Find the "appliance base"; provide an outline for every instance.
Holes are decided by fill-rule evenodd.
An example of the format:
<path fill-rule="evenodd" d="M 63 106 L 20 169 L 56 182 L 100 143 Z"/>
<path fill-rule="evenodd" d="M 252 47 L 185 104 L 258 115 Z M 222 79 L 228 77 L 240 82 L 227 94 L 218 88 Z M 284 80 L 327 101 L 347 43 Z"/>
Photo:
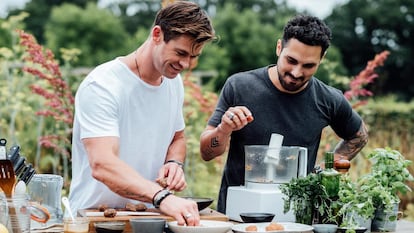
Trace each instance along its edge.
<path fill-rule="evenodd" d="M 263 212 L 276 214 L 273 220 L 275 222 L 295 222 L 295 218 L 294 214 L 292 210 L 286 213 L 283 213 L 284 206 L 284 202 L 283 198 L 286 196 L 278 189 L 250 189 L 243 186 L 234 186 L 228 188 L 227 198 L 226 203 L 226 215 L 232 220 L 242 222 L 240 215 L 240 213 L 247 212 Z"/>

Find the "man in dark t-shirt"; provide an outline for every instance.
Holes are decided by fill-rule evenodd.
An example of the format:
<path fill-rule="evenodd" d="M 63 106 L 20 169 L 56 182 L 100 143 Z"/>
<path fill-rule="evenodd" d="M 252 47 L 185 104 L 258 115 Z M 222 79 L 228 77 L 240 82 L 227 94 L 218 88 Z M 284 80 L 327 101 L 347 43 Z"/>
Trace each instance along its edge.
<path fill-rule="evenodd" d="M 322 131 L 326 126 L 330 126 L 338 136 L 342 139 L 334 149 L 336 160 L 342 155 L 351 161 L 367 142 L 368 136 L 366 128 L 362 119 L 352 108 L 341 91 L 327 85 L 314 77 L 318 67 L 329 46 L 331 34 L 330 29 L 319 19 L 315 17 L 299 15 L 289 21 L 284 30 L 283 38 L 278 40 L 276 51 L 278 58 L 277 64 L 232 75 L 226 82 L 223 88 L 215 111 L 211 117 L 205 130 L 201 136 L 200 150 L 203 159 L 208 161 L 224 153 L 230 139 L 228 155 L 222 179 L 217 208 L 219 212 L 225 213 L 227 190 L 229 186 L 237 186 L 244 185 L 244 145 L 269 145 L 271 134 L 276 133 L 284 136 L 283 146 L 299 146 L 308 148 L 308 166 L 307 171 L 311 172 L 315 164 Z"/>

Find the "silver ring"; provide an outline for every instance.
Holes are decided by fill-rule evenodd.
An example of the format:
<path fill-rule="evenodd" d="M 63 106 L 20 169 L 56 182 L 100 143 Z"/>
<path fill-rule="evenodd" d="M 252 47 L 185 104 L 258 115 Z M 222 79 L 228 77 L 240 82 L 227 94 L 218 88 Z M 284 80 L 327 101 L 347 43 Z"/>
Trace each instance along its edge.
<path fill-rule="evenodd" d="M 233 119 L 235 115 L 233 112 L 231 112 L 227 115 L 230 120 L 234 120 Z"/>
<path fill-rule="evenodd" d="M 186 213 L 184 217 L 187 219 L 192 217 L 192 214 L 191 213 L 187 213 L 187 215 Z"/>

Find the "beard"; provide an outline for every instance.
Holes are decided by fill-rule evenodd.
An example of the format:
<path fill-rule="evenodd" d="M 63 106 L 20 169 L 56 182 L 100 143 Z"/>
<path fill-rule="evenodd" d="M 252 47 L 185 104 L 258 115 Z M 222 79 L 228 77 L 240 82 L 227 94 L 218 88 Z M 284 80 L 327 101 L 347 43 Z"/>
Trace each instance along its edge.
<path fill-rule="evenodd" d="M 309 81 L 309 80 L 304 82 L 305 78 L 306 77 L 300 76 L 302 77 L 295 77 L 291 74 L 287 72 L 282 75 L 283 74 L 279 71 L 279 67 L 277 65 L 277 72 L 279 81 L 284 90 L 288 91 L 289 92 L 297 92 L 301 90 Z"/>

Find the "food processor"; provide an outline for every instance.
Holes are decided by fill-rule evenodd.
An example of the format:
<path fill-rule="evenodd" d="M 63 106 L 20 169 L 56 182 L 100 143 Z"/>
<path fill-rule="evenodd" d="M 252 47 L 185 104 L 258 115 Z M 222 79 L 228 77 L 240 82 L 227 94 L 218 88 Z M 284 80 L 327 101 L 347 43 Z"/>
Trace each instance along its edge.
<path fill-rule="evenodd" d="M 228 186 L 226 214 L 231 220 L 242 222 L 240 213 L 249 212 L 263 212 L 276 214 L 273 221 L 282 222 L 295 222 L 295 217 L 292 210 L 284 214 L 284 195 L 279 188 L 280 184 L 289 183 L 292 178 L 305 177 L 307 174 L 307 165 L 308 157 L 307 148 L 296 146 L 286 146 L 276 145 L 272 142 L 268 145 L 245 145 L 245 182 L 244 186 Z"/>

